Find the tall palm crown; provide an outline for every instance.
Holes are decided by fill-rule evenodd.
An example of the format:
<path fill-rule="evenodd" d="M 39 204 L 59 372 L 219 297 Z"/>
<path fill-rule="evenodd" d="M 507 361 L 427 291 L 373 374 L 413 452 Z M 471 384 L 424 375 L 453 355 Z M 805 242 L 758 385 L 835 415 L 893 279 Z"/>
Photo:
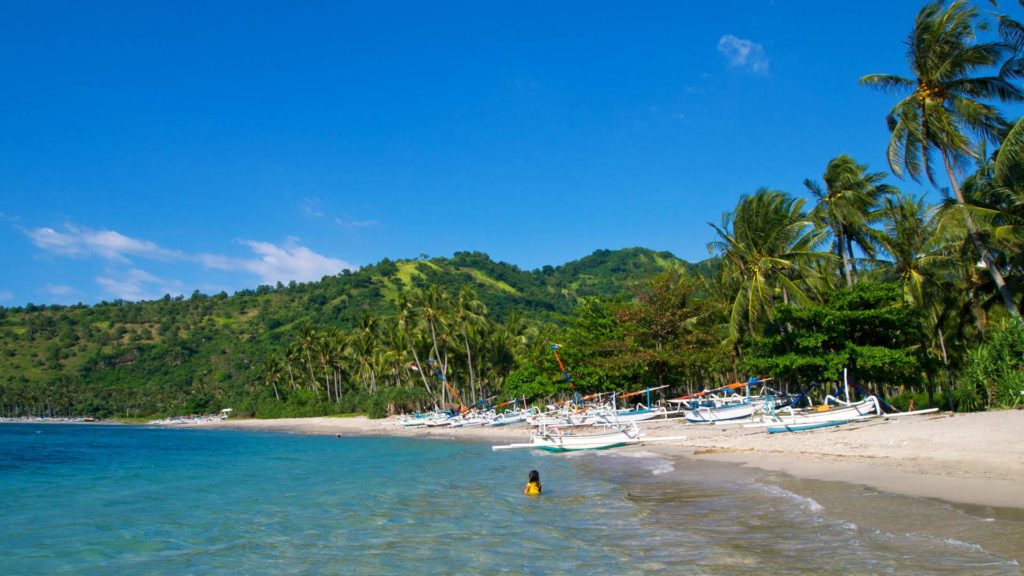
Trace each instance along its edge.
<path fill-rule="evenodd" d="M 914 79 L 885 74 L 871 74 L 860 79 L 862 84 L 887 91 L 911 93 L 896 104 L 886 119 L 892 133 L 888 149 L 888 160 L 891 168 L 899 177 L 908 174 L 917 181 L 923 172 L 934 185 L 933 157 L 937 151 L 941 158 L 958 204 L 966 205 L 956 174 L 957 169 L 965 168 L 976 155 L 976 146 L 969 134 L 981 141 L 998 142 L 1007 125 L 998 110 L 981 99 L 994 99 L 1005 103 L 1024 100 L 1024 93 L 1001 75 L 973 76 L 980 71 L 996 67 L 1011 51 L 1007 44 L 995 42 L 977 42 L 975 30 L 980 21 L 978 10 L 962 0 L 956 0 L 947 7 L 937 0 L 922 8 L 907 39 L 907 57 Z M 965 211 L 965 222 L 970 239 L 989 272 L 1010 314 L 1019 316 L 1012 294 L 993 258 L 981 240 L 969 211 Z"/>
<path fill-rule="evenodd" d="M 909 195 L 899 195 L 886 198 L 882 204 L 880 212 L 883 224 L 883 233 L 877 234 L 876 238 L 881 246 L 890 256 L 892 260 L 880 270 L 881 277 L 888 280 L 897 280 L 902 284 L 905 299 L 920 306 L 925 302 L 928 292 L 936 289 L 953 263 L 948 243 L 939 232 L 939 216 L 936 208 L 925 204 L 923 197 L 916 198 Z"/>
<path fill-rule="evenodd" d="M 1006 44 L 994 42 L 976 42 L 975 29 L 979 17 L 977 9 L 961 0 L 956 0 L 945 9 L 941 1 L 931 2 L 920 11 L 906 42 L 908 63 L 915 78 L 884 74 L 871 74 L 860 79 L 861 84 L 886 91 L 911 93 L 896 104 L 887 118 L 892 135 L 888 150 L 888 161 L 893 172 L 899 176 L 906 174 L 918 180 L 923 172 L 934 184 L 933 157 L 936 151 L 954 167 L 962 167 L 973 157 L 975 148 L 968 134 L 997 143 L 1006 124 L 998 109 L 980 100 L 1021 101 L 1024 97 L 1018 88 L 999 75 L 973 77 L 977 71 L 996 66 L 1010 52 Z"/>
<path fill-rule="evenodd" d="M 887 175 L 883 172 L 867 173 L 867 166 L 859 164 L 849 155 L 843 154 L 829 161 L 823 176 L 824 188 L 816 182 L 805 180 L 804 185 L 818 201 L 810 215 L 817 225 L 829 228 L 835 241 L 834 248 L 842 263 L 844 276 L 849 287 L 854 281 L 853 244 L 857 245 L 869 256 L 873 255 L 870 226 L 871 214 L 882 196 L 895 192 L 893 187 L 880 183 Z"/>
<path fill-rule="evenodd" d="M 812 251 L 819 237 L 814 234 L 812 223 L 803 210 L 803 200 L 795 199 L 784 193 L 761 188 L 753 196 L 742 196 L 734 212 L 724 215 L 721 226 L 710 224 L 720 238 L 708 244 L 709 251 L 720 252 L 723 256 L 726 280 L 736 289 L 730 312 L 730 330 L 734 337 L 745 331 L 756 335 L 778 299 L 803 303 L 810 301 L 800 274 L 811 269 L 803 264 L 829 255 Z"/>

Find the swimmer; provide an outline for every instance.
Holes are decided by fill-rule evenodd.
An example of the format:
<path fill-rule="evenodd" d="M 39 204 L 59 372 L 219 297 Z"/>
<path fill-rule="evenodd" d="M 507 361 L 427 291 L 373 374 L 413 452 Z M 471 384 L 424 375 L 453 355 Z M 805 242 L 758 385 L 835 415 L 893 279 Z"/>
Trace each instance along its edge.
<path fill-rule="evenodd" d="M 542 488 L 539 477 L 539 471 L 533 470 L 529 472 L 528 483 L 524 490 L 524 494 L 531 495 L 540 495 L 542 492 Z"/>

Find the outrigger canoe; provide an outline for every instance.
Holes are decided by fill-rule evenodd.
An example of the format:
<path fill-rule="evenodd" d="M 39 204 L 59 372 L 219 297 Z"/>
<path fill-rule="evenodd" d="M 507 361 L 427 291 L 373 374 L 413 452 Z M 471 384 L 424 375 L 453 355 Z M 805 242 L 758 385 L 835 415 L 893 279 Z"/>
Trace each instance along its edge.
<path fill-rule="evenodd" d="M 493 450 L 523 449 L 527 448 L 538 449 L 553 452 L 563 452 L 587 450 L 601 450 L 642 442 L 640 430 L 633 422 L 630 426 L 622 427 L 607 432 L 596 434 L 571 434 L 557 427 L 546 427 L 533 435 L 530 443 L 514 444 L 503 446 L 492 446 Z"/>

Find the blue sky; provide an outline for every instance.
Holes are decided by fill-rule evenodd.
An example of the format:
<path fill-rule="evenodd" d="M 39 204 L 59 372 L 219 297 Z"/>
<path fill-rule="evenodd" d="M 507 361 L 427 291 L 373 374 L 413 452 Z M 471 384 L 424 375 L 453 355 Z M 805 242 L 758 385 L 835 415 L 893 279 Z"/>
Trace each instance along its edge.
<path fill-rule="evenodd" d="M 577 259 L 601 248 L 648 247 L 695 261 L 706 257 L 711 228 L 742 194 L 764 185 L 802 195 L 804 177 L 819 178 L 829 158 L 848 152 L 875 170 L 885 169 L 885 115 L 895 98 L 858 87 L 858 77 L 873 72 L 905 73 L 903 41 L 922 2 L 907 1 L 535 2 L 40 2 L 0 3 L 0 107 L 0 305 L 91 302 L 250 288 L 265 283 L 311 280 L 381 260 L 479 250 L 526 269 Z M 903 181 L 903 190 L 922 194 L 925 186 Z"/>

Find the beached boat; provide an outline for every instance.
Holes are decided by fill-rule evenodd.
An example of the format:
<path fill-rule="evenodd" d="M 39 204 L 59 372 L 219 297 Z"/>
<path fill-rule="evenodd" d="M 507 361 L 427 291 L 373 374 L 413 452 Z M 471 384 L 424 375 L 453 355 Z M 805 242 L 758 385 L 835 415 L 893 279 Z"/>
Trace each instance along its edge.
<path fill-rule="evenodd" d="M 865 419 L 880 416 L 884 413 L 876 396 L 870 396 L 862 401 L 848 404 L 832 399 L 837 404 L 827 404 L 804 410 L 796 410 L 789 406 L 776 410 L 766 409 L 760 422 L 745 424 L 744 427 L 806 426 L 816 424 Z"/>
<path fill-rule="evenodd" d="M 639 422 L 653 419 L 666 414 L 667 410 L 663 407 L 648 408 L 642 404 L 633 409 L 615 410 L 609 407 L 592 411 L 569 417 L 569 423 L 576 426 L 591 425 L 606 425 L 625 424 L 631 422 Z"/>
<path fill-rule="evenodd" d="M 716 406 L 703 406 L 685 411 L 685 417 L 688 422 L 697 423 L 710 423 L 748 419 L 764 407 L 764 401 L 756 401 L 745 400 L 738 402 L 721 404 Z"/>
<path fill-rule="evenodd" d="M 611 429 L 609 431 L 595 434 L 575 434 L 558 427 L 544 427 L 533 435 L 530 443 L 515 444 L 491 447 L 494 450 L 523 449 L 527 448 L 538 449 L 553 452 L 563 452 L 587 450 L 602 450 L 626 445 L 641 442 L 641 433 L 635 422 L 629 425 Z"/>
<path fill-rule="evenodd" d="M 489 424 L 491 426 L 504 426 L 522 423 L 526 422 L 528 417 L 534 413 L 531 410 L 527 409 L 516 411 L 508 411 L 494 417 Z"/>
<path fill-rule="evenodd" d="M 464 414 L 448 420 L 448 426 L 453 428 L 458 427 L 469 427 L 484 426 L 490 423 L 493 415 L 481 414 Z"/>
<path fill-rule="evenodd" d="M 410 428 L 426 426 L 431 422 L 446 419 L 451 415 L 447 412 L 435 411 L 426 413 L 416 412 L 412 414 L 399 416 L 398 420 L 398 424 L 406 428 Z"/>
<path fill-rule="evenodd" d="M 712 423 L 733 422 L 751 418 L 764 408 L 765 400 L 772 391 L 763 385 L 772 379 L 754 377 L 747 381 L 729 384 L 716 389 L 706 390 L 668 400 L 668 403 L 679 406 L 675 413 L 681 412 L 688 422 L 697 423 Z M 761 395 L 753 395 L 750 388 L 761 384 Z M 737 393 L 740 389 L 744 394 Z"/>

